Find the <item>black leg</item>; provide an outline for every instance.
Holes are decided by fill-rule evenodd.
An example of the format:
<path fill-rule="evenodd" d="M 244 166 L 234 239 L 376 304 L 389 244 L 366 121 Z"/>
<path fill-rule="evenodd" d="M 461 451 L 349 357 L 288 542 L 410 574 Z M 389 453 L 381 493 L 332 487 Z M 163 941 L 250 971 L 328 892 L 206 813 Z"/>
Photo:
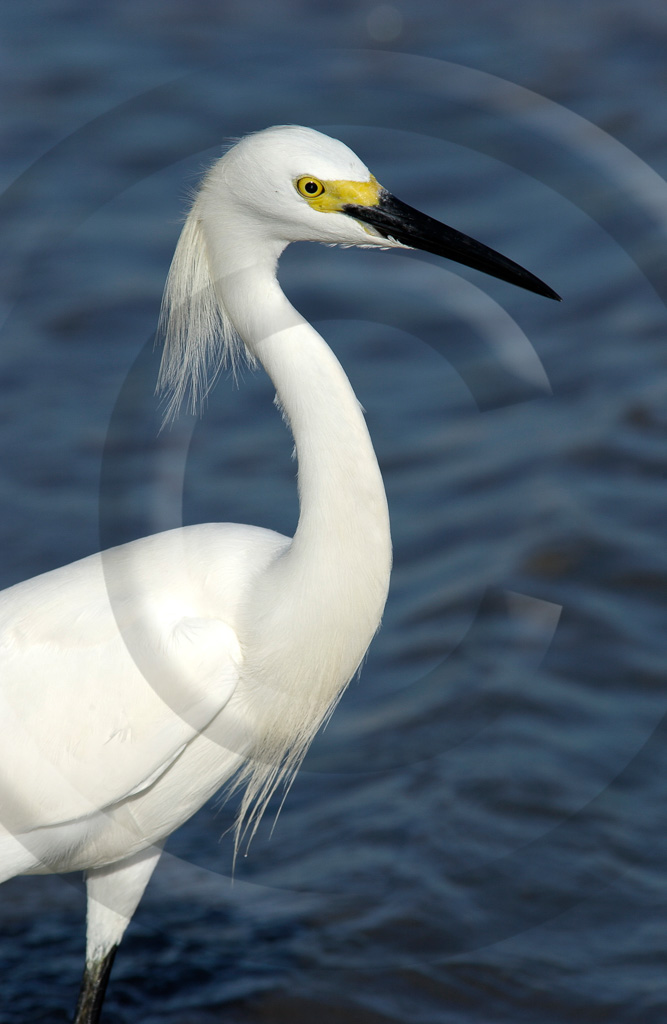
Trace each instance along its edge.
<path fill-rule="evenodd" d="M 106 989 L 116 952 L 118 947 L 114 945 L 102 959 L 91 964 L 86 964 L 82 981 L 75 1017 L 73 1024 L 98 1024 Z"/>

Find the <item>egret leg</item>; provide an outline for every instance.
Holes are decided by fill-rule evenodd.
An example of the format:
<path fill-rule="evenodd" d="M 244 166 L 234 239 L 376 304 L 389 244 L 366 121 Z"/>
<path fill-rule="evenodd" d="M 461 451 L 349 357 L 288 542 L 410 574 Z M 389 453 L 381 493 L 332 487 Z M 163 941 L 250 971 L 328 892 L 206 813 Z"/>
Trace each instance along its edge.
<path fill-rule="evenodd" d="M 74 1020 L 74 1024 L 98 1024 L 109 977 L 118 946 L 113 946 L 104 957 L 92 963 L 86 963 Z"/>
<path fill-rule="evenodd" d="M 74 1024 L 98 1024 L 107 985 L 116 951 L 162 852 L 162 843 L 143 850 L 129 858 L 87 872 L 87 939 L 86 962 Z"/>

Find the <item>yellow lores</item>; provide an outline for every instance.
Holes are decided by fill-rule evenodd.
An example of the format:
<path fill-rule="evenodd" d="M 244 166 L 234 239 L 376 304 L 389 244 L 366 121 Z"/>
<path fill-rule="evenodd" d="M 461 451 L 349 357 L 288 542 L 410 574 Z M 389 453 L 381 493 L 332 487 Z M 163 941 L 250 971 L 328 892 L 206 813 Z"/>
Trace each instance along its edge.
<path fill-rule="evenodd" d="M 344 180 L 332 180 L 322 181 L 311 176 L 303 176 L 295 179 L 294 184 L 299 195 L 306 199 L 311 207 L 320 212 L 338 212 L 347 204 L 370 207 L 379 205 L 382 188 L 372 174 L 368 182 Z"/>

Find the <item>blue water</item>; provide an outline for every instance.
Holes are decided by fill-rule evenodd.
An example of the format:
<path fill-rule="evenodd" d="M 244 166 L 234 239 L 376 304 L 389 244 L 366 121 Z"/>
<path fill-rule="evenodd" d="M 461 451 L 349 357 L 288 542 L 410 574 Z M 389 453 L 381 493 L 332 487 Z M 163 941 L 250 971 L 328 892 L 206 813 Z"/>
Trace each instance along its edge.
<path fill-rule="evenodd" d="M 435 3 L 357 4 L 146 2 L 88 5 L 59 2 L 6 6 L 1 13 L 1 209 L 3 326 L 0 363 L 0 582 L 5 586 L 108 545 L 186 522 L 233 520 L 293 531 L 297 512 L 291 445 L 261 373 L 219 382 L 203 418 L 158 436 L 153 337 L 164 280 L 188 192 L 223 140 L 277 122 L 319 126 L 353 146 L 385 185 L 406 201 L 495 246 L 539 275 L 565 297 L 558 305 L 427 257 L 293 245 L 280 263 L 284 290 L 332 343 L 366 409 L 390 500 L 396 562 L 386 617 L 364 669 L 309 755 L 272 834 L 273 808 L 230 885 L 233 806 L 211 803 L 173 837 L 119 952 L 106 1003 L 107 1024 L 210 1024 L 214 1021 L 451 1024 L 598 1022 L 658 1024 L 667 1018 L 665 630 L 665 468 L 667 187 L 652 172 L 667 173 L 664 124 L 665 7 L 654 0 Z M 75 1001 L 85 939 L 80 878 L 14 879 L 0 889 L 0 1022 L 67 1021 Z"/>

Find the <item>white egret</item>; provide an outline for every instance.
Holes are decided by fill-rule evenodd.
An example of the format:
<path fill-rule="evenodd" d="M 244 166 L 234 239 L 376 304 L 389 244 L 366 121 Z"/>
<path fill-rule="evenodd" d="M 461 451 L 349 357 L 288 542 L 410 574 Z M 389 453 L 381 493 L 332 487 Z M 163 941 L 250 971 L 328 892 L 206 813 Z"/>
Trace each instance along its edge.
<path fill-rule="evenodd" d="M 305 127 L 274 127 L 240 140 L 206 174 L 184 226 L 167 281 L 162 316 L 166 339 L 159 384 L 169 392 L 169 413 L 174 415 L 186 394 L 196 407 L 221 365 L 243 349 L 268 372 L 297 448 L 300 515 L 292 540 L 266 529 L 236 524 L 191 526 L 134 541 L 14 586 L 0 595 L 0 778 L 1 782 L 0 881 L 18 874 L 86 870 L 88 899 L 86 961 L 76 1024 L 97 1022 L 115 951 L 157 863 L 163 841 L 228 780 L 243 791 L 235 841 L 247 827 L 252 834 L 274 788 L 292 778 L 314 736 L 358 668 L 380 623 L 389 584 L 392 547 L 383 481 L 361 410 L 342 368 L 322 338 L 289 303 L 276 280 L 277 259 L 290 241 L 307 240 L 346 245 L 419 248 L 451 258 L 548 297 L 558 298 L 545 284 L 501 255 L 401 203 L 380 186 L 359 158 L 343 144 Z"/>

